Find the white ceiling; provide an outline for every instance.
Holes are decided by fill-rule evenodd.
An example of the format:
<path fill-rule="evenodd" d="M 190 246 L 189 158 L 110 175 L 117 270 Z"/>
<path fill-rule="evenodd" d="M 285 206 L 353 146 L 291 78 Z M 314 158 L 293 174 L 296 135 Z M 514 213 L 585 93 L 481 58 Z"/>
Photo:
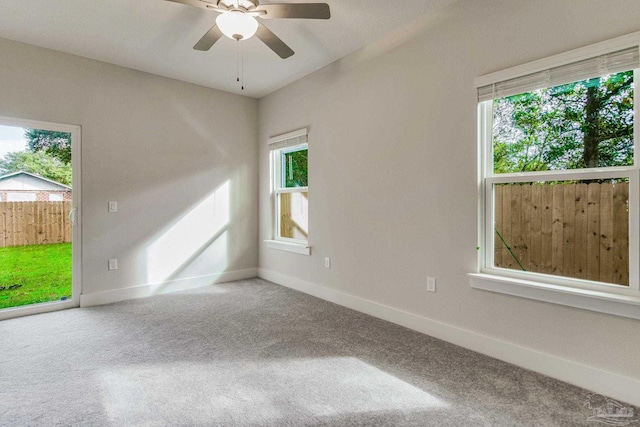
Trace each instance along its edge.
<path fill-rule="evenodd" d="M 330 5 L 332 16 L 330 20 L 263 20 L 262 22 L 297 53 L 283 61 L 256 37 L 240 42 L 244 51 L 244 92 L 236 81 L 236 42 L 223 37 L 207 52 L 196 51 L 191 48 L 215 22 L 217 13 L 162 0 L 0 0 L 0 37 L 52 49 L 234 93 L 260 98 L 344 56 L 408 26 L 415 21 L 456 0 L 323 0 Z M 261 4 L 278 3 L 313 2 L 316 0 L 263 0 Z"/>

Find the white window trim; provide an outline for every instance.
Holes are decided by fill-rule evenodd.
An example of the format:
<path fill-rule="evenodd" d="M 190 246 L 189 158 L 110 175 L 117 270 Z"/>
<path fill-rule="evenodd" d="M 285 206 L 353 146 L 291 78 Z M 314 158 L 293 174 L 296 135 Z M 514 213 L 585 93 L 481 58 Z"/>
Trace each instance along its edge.
<path fill-rule="evenodd" d="M 484 141 L 490 141 L 492 136 L 487 124 L 492 116 L 491 101 L 478 104 L 478 183 L 479 193 L 478 240 L 479 244 L 477 272 L 469 274 L 471 288 L 490 291 L 625 317 L 640 319 L 640 211 L 640 164 L 640 125 L 634 123 L 634 166 L 566 171 L 551 171 L 535 174 L 553 180 L 574 179 L 578 176 L 588 179 L 604 175 L 608 177 L 629 177 L 630 184 L 629 197 L 629 287 L 557 276 L 489 267 L 493 265 L 493 233 L 486 233 L 485 230 L 492 230 L 492 220 L 485 204 L 491 200 L 493 184 L 503 182 L 527 182 L 532 180 L 532 176 L 527 174 L 506 174 L 494 175 L 487 169 L 491 163 L 491 154 Z M 477 88 L 558 66 L 564 65 L 611 52 L 640 45 L 640 31 L 631 34 L 480 77 L 473 82 Z M 636 70 L 634 76 L 636 87 L 635 118 L 640 117 L 640 98 L 637 94 L 640 72 Z"/>
<path fill-rule="evenodd" d="M 289 152 L 298 151 L 302 149 L 308 149 L 308 130 L 306 128 L 273 137 L 269 139 L 270 151 L 270 170 L 273 220 L 272 223 L 272 239 L 265 240 L 264 242 L 268 248 L 280 250 L 305 255 L 310 255 L 311 251 L 308 240 L 300 239 L 293 239 L 279 236 L 280 224 L 280 219 L 279 194 L 292 193 L 303 193 L 309 191 L 308 187 L 284 188 L 282 184 L 281 155 Z"/>
<path fill-rule="evenodd" d="M 265 240 L 264 242 L 268 248 L 280 250 L 299 254 L 306 255 L 311 255 L 311 248 L 307 245 L 296 243 L 287 242 L 278 240 Z"/>
<path fill-rule="evenodd" d="M 308 143 L 302 143 L 290 147 L 282 148 L 272 151 L 274 155 L 272 156 L 273 164 L 273 179 L 275 202 L 274 200 L 275 211 L 274 220 L 275 220 L 273 236 L 275 241 L 280 241 L 292 244 L 307 246 L 308 241 L 304 239 L 296 239 L 279 236 L 279 231 L 281 226 L 280 221 L 280 200 L 279 195 L 283 194 L 304 193 L 309 191 L 308 187 L 296 187 L 288 188 L 284 187 L 284 178 L 282 174 L 283 169 L 282 158 L 285 154 L 297 151 L 308 150 Z"/>
<path fill-rule="evenodd" d="M 640 320 L 640 298 L 636 295 L 622 295 L 606 292 L 583 289 L 536 281 L 517 279 L 510 277 L 479 273 L 469 273 L 471 288 L 489 291 L 567 306 L 578 308 Z"/>

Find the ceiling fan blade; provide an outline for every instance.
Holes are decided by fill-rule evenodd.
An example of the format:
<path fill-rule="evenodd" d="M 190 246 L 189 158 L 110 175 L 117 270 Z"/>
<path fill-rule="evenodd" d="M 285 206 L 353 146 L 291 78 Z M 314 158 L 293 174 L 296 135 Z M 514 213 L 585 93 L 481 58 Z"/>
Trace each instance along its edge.
<path fill-rule="evenodd" d="M 279 56 L 283 59 L 285 59 L 293 55 L 294 51 L 288 46 L 272 32 L 262 24 L 260 22 L 258 29 L 255 36 L 263 42 Z"/>
<path fill-rule="evenodd" d="M 224 35 L 215 24 L 196 44 L 193 48 L 200 51 L 207 51 Z"/>
<path fill-rule="evenodd" d="M 178 3 L 190 6 L 211 10 L 218 12 L 222 12 L 227 9 L 218 8 L 216 4 L 210 1 L 204 0 L 165 0 L 168 1 Z"/>
<path fill-rule="evenodd" d="M 267 12 L 266 14 L 261 16 L 261 18 L 266 19 L 296 18 L 299 19 L 328 19 L 331 17 L 329 5 L 325 3 L 296 3 L 292 4 L 266 4 L 258 6 L 255 10 L 263 10 Z"/>

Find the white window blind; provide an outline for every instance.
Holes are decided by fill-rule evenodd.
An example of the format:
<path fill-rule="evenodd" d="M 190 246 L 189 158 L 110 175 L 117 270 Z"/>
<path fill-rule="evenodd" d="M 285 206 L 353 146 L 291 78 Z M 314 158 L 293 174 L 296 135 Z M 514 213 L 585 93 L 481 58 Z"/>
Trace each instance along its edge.
<path fill-rule="evenodd" d="M 270 150 L 275 150 L 303 144 L 308 142 L 308 132 L 306 128 L 269 138 L 268 142 Z"/>
<path fill-rule="evenodd" d="M 632 70 L 640 67 L 640 51 L 638 46 L 587 59 L 551 68 L 537 72 L 479 87 L 478 92 L 478 102 L 529 92 L 541 88 L 556 86 L 609 74 Z"/>

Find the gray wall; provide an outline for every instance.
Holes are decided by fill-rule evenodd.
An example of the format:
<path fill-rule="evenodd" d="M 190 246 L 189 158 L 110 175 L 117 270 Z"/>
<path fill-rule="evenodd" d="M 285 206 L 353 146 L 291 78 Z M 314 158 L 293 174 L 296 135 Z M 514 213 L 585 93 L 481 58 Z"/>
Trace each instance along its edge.
<path fill-rule="evenodd" d="M 252 268 L 257 267 L 257 101 L 247 98 L 74 56 L 0 39 L 0 116 L 82 125 L 83 294 L 122 289 L 156 282 Z M 108 258 L 119 258 L 119 271 L 107 271 Z M 108 213 L 107 207 L 109 200 L 119 201 L 119 213 Z M 186 233 L 197 237 L 183 245 L 179 238 Z"/>
<path fill-rule="evenodd" d="M 640 30 L 640 3 L 636 0 L 485 0 L 462 0 L 407 30 L 333 64 L 266 97 L 259 101 L 260 195 L 260 239 L 271 238 L 271 217 L 267 137 L 304 127 L 310 128 L 310 257 L 269 249 L 260 243 L 260 268 L 343 292 L 452 325 L 640 380 L 640 322 L 633 320 L 471 289 L 466 275 L 477 269 L 477 125 L 474 77 Z M 435 276 L 439 282 L 437 294 L 426 293 L 426 276 Z M 332 257 L 331 269 L 324 269 L 324 256 Z"/>

